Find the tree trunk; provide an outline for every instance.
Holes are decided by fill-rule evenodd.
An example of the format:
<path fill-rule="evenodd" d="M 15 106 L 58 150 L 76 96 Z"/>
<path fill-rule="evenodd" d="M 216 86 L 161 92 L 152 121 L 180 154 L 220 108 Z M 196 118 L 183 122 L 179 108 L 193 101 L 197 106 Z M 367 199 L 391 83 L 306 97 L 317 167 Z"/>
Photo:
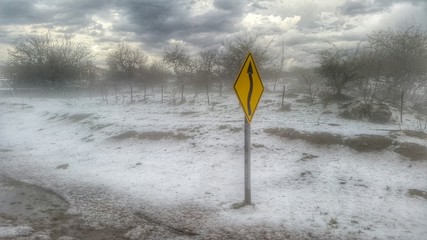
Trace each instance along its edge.
<path fill-rule="evenodd" d="M 377 88 L 379 84 L 378 81 L 377 81 L 373 90 L 370 100 L 371 104 L 373 102 Z"/>
<path fill-rule="evenodd" d="M 342 98 L 342 88 L 337 88 L 337 96 L 340 101 Z"/>
<path fill-rule="evenodd" d="M 117 84 L 114 84 L 114 91 L 116 102 L 118 101 L 117 92 Z"/>
<path fill-rule="evenodd" d="M 162 81 L 161 86 L 161 103 L 163 103 L 164 95 L 164 84 Z"/>
<path fill-rule="evenodd" d="M 278 80 L 276 77 L 273 88 L 273 92 L 276 92 L 276 88 Z"/>
<path fill-rule="evenodd" d="M 313 97 L 312 88 L 311 84 L 308 84 L 308 88 L 309 96 L 310 101 L 313 102 Z"/>
<path fill-rule="evenodd" d="M 105 101 L 108 105 L 108 98 L 107 93 L 105 93 L 104 89 L 101 85 L 100 89 L 103 101 Z"/>
<path fill-rule="evenodd" d="M 147 85 L 147 80 L 145 80 L 144 83 L 144 101 L 146 99 L 146 95 Z"/>
<path fill-rule="evenodd" d="M 402 124 L 403 122 L 403 104 L 404 96 L 404 92 L 403 90 L 401 94 L 401 98 L 400 101 L 401 99 L 400 110 L 400 120 Z"/>
<path fill-rule="evenodd" d="M 194 79 L 193 74 L 193 70 L 191 70 L 190 75 L 190 82 L 194 84 L 195 94 L 194 98 L 195 97 L 199 96 L 198 95 L 198 90 L 197 81 Z"/>
<path fill-rule="evenodd" d="M 208 105 L 210 105 L 209 90 L 209 79 L 207 79 L 206 86 L 207 99 Z"/>
<path fill-rule="evenodd" d="M 286 84 L 283 88 L 282 95 L 281 103 L 281 107 L 285 106 L 284 105 L 284 100 L 285 94 Z"/>
<path fill-rule="evenodd" d="M 130 97 L 130 102 L 133 102 L 133 83 L 131 80 L 130 85 L 130 90 L 131 90 L 130 94 L 131 98 Z"/>
<path fill-rule="evenodd" d="M 184 100 L 184 82 L 182 82 L 181 89 L 181 101 L 183 104 Z"/>

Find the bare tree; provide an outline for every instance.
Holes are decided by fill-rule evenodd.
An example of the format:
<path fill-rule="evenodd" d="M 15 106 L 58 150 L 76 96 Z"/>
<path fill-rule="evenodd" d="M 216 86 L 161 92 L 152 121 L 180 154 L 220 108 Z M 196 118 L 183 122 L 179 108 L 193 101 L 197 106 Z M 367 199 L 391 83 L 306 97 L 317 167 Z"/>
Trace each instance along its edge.
<path fill-rule="evenodd" d="M 188 70 L 188 74 L 189 82 L 193 84 L 194 89 L 195 93 L 195 97 L 197 97 L 198 93 L 198 80 L 195 76 L 195 74 L 197 70 L 198 66 L 198 62 L 196 58 L 190 57 L 187 68 Z"/>
<path fill-rule="evenodd" d="M 355 49 L 340 49 L 334 45 L 332 46 L 334 47 L 318 52 L 319 61 L 320 65 L 319 70 L 319 74 L 324 77 L 325 77 L 327 86 L 334 90 L 337 97 L 342 97 L 342 91 L 348 83 L 353 81 L 358 78 L 358 70 L 360 67 L 357 60 L 358 54 L 358 47 Z"/>
<path fill-rule="evenodd" d="M 285 56 L 285 44 L 283 41 L 282 45 L 281 50 L 279 63 L 277 68 L 275 69 L 274 74 L 274 79 L 273 92 L 275 92 L 278 81 L 282 75 L 283 73 L 284 64 Z"/>
<path fill-rule="evenodd" d="M 138 49 L 133 48 L 126 44 L 121 43 L 113 51 L 108 54 L 107 59 L 107 64 L 110 72 L 115 78 L 124 79 L 128 81 L 130 86 L 131 102 L 133 101 L 133 86 L 135 78 L 137 74 L 138 69 L 142 68 L 146 60 L 143 53 Z"/>
<path fill-rule="evenodd" d="M 226 82 L 232 83 L 235 79 L 236 75 L 240 69 L 244 60 L 246 55 L 251 51 L 257 63 L 258 68 L 261 69 L 273 58 L 269 51 L 269 47 L 273 39 L 266 45 L 260 44 L 258 36 L 248 35 L 244 35 L 242 36 L 238 36 L 234 38 L 223 41 L 222 46 L 220 50 L 217 63 L 220 65 L 223 79 L 224 78 L 228 81 Z"/>
<path fill-rule="evenodd" d="M 159 62 L 154 62 L 148 67 L 147 74 L 147 79 L 149 79 L 155 84 L 160 84 L 161 88 L 161 101 L 163 104 L 164 94 L 164 87 L 165 81 L 168 75 L 168 73 L 163 64 Z"/>
<path fill-rule="evenodd" d="M 177 81 L 180 82 L 181 86 L 181 100 L 183 103 L 184 99 L 184 76 L 183 76 L 188 67 L 190 60 L 190 55 L 188 54 L 188 50 L 183 47 L 184 46 L 179 45 L 175 44 L 177 45 L 170 46 L 164 49 L 163 54 L 163 62 L 167 65 L 172 68 L 175 73 L 177 77 Z"/>
<path fill-rule="evenodd" d="M 421 86 L 425 85 L 426 81 L 425 76 L 427 73 L 427 34 L 419 24 L 409 22 L 401 25 L 395 30 L 391 29 L 376 31 L 368 36 L 370 49 L 375 53 L 375 57 L 382 63 L 381 75 L 385 79 L 387 86 L 386 91 L 384 95 L 390 97 L 389 100 L 395 101 L 400 96 L 410 92 Z"/>
<path fill-rule="evenodd" d="M 216 58 L 218 57 L 218 49 L 207 49 L 200 52 L 199 53 L 199 76 L 205 80 L 205 83 L 206 93 L 208 105 L 210 104 L 210 100 L 209 89 L 211 83 L 214 77 L 214 66 L 216 62 Z"/>
<path fill-rule="evenodd" d="M 143 87 L 143 95 L 144 101 L 147 97 L 147 88 L 150 83 L 151 80 L 149 71 L 149 66 L 147 66 L 143 65 L 138 68 L 136 76 L 136 82 L 141 83 L 142 83 Z"/>
<path fill-rule="evenodd" d="M 382 75 L 384 72 L 384 65 L 382 61 L 378 58 L 377 53 L 368 48 L 361 50 L 358 59 L 358 63 L 360 67 L 358 72 L 359 77 L 355 83 L 355 89 L 358 89 L 366 103 L 371 102 L 371 104 L 376 97 L 377 90 L 379 89 L 382 79 Z"/>
<path fill-rule="evenodd" d="M 80 77 L 86 62 L 92 58 L 91 52 L 84 45 L 73 43 L 70 38 L 56 39 L 48 33 L 44 35 L 28 35 L 19 38 L 12 43 L 12 48 L 8 50 L 7 72 L 8 77 L 14 81 L 17 86 L 26 87 L 48 87 L 57 89 L 63 87 L 75 87 L 77 82 L 82 79 Z"/>
<path fill-rule="evenodd" d="M 92 97 L 92 93 L 94 90 L 101 77 L 100 69 L 91 61 L 86 61 L 86 63 L 84 63 L 80 73 L 81 82 L 80 80 L 81 87 L 86 87 L 88 91 L 90 99 Z"/>
<path fill-rule="evenodd" d="M 322 82 L 322 78 L 316 73 L 316 69 L 312 68 L 303 68 L 300 67 L 293 69 L 297 76 L 304 84 L 304 86 L 307 92 L 310 101 L 313 102 L 317 95 L 320 89 Z"/>

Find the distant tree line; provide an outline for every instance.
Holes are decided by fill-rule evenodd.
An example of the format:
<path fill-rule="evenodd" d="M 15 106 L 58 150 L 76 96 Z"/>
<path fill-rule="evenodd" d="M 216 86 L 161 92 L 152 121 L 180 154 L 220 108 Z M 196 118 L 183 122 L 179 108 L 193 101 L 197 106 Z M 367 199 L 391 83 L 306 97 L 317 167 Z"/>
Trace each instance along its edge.
<path fill-rule="evenodd" d="M 396 103 L 402 100 L 404 96 L 415 103 L 422 96 L 426 97 L 427 85 L 427 33 L 417 23 L 406 23 L 394 29 L 379 30 L 368 35 L 368 42 L 358 44 L 355 48 L 346 49 L 340 48 L 331 43 L 329 48 L 315 52 L 320 66 L 311 68 L 294 68 L 293 72 L 304 84 L 307 92 L 312 100 L 322 90 L 328 94 L 340 98 L 345 90 L 355 96 L 362 97 L 367 103 L 376 100 L 382 102 Z"/>
<path fill-rule="evenodd" d="M 9 57 L 5 67 L 5 75 L 9 78 L 13 80 L 14 86 L 19 87 L 44 87 L 56 89 L 64 87 L 68 87 L 75 86 L 80 78 L 82 71 L 92 65 L 91 58 L 91 53 L 88 48 L 80 44 L 73 43 L 70 38 L 58 39 L 53 38 L 49 33 L 44 35 L 30 35 L 19 38 L 12 43 L 12 48 L 8 50 Z"/>
<path fill-rule="evenodd" d="M 125 43 L 117 44 L 109 53 L 105 61 L 105 67 L 95 66 L 93 62 L 94 55 L 87 46 L 73 42 L 70 38 L 57 38 L 48 33 L 43 35 L 28 35 L 19 38 L 11 44 L 4 71 L 6 76 L 13 81 L 15 87 L 20 88 L 63 89 L 82 88 L 94 91 L 98 89 L 107 102 L 107 96 L 113 92 L 116 101 L 125 100 L 125 92 L 133 102 L 135 90 L 142 92 L 145 100 L 148 95 L 148 89 L 158 88 L 163 102 L 166 86 L 172 86 L 173 101 L 185 101 L 185 96 L 192 93 L 196 97 L 203 92 L 210 105 L 210 96 L 215 90 L 221 96 L 225 89 L 230 89 L 246 55 L 250 50 L 253 54 L 264 80 L 272 83 L 271 91 L 276 91 L 280 83 L 284 86 L 283 80 L 295 78 L 302 84 L 311 101 L 322 95 L 342 96 L 344 91 L 361 96 L 366 101 L 394 101 L 404 96 L 415 101 L 421 91 L 425 91 L 427 83 L 427 34 L 421 26 L 415 23 L 409 23 L 396 28 L 376 31 L 367 35 L 367 40 L 350 49 L 343 49 L 330 42 L 328 48 L 314 52 L 318 63 L 316 67 L 302 67 L 294 68 L 289 72 L 285 72 L 286 47 L 283 42 L 280 52 L 273 52 L 270 47 L 270 43 L 262 44 L 258 35 L 240 35 L 223 41 L 220 47 L 204 49 L 193 55 L 184 45 L 172 44 L 163 49 L 161 61 L 149 62 L 142 50 Z"/>
<path fill-rule="evenodd" d="M 244 35 L 231 39 L 225 40 L 220 48 L 205 49 L 192 56 L 184 45 L 175 44 L 165 47 L 162 53 L 162 60 L 158 62 L 147 62 L 147 58 L 141 49 L 136 48 L 124 43 L 117 44 L 109 53 L 105 61 L 105 67 L 95 66 L 93 62 L 94 55 L 87 46 L 73 42 L 69 37 L 62 38 L 54 37 L 49 33 L 42 35 L 28 35 L 20 37 L 13 42 L 8 50 L 8 57 L 4 69 L 4 75 L 13 81 L 13 86 L 17 88 L 35 88 L 55 91 L 59 90 L 66 91 L 70 89 L 82 88 L 101 91 L 103 97 L 113 90 L 116 101 L 123 97 L 123 87 L 128 86 L 126 93 L 130 93 L 130 101 L 134 100 L 135 86 L 143 90 L 145 99 L 147 95 L 147 88 L 160 86 L 163 101 L 164 90 L 170 79 L 175 79 L 174 84 L 173 95 L 179 92 L 181 101 L 185 101 L 185 89 L 191 89 L 196 97 L 201 91 L 206 93 L 208 103 L 210 102 L 209 97 L 215 87 L 221 96 L 225 85 L 231 85 L 248 51 L 252 51 L 260 67 L 267 66 L 272 57 L 269 51 L 269 46 L 262 46 L 258 40 L 258 36 Z"/>

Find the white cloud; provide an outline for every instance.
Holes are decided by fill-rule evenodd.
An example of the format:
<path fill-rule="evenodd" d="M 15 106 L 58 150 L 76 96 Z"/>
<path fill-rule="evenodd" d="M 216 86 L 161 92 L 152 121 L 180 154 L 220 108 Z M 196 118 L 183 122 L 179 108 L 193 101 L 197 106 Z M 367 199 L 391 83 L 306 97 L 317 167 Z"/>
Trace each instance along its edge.
<path fill-rule="evenodd" d="M 295 27 L 301 19 L 301 17 L 296 15 L 292 17 L 287 17 L 283 18 L 277 15 L 265 15 L 254 13 L 249 13 L 242 19 L 242 25 L 248 30 L 263 30 L 267 32 L 269 31 L 271 32 L 286 31 Z"/>
<path fill-rule="evenodd" d="M 423 3 L 423 5 L 414 5 L 406 3 L 399 3 L 401 4 L 396 4 L 391 7 L 390 11 L 383 14 L 380 18 L 380 23 L 382 28 L 386 28 L 389 27 L 393 28 L 407 21 L 412 21 L 416 20 L 417 24 L 423 24 L 426 28 L 427 18 L 427 3 Z"/>
<path fill-rule="evenodd" d="M 202 15 L 210 11 L 213 7 L 213 0 L 208 0 L 202 1 L 198 0 L 200 1 L 195 1 L 191 6 L 191 15 L 193 16 Z"/>
<path fill-rule="evenodd" d="M 334 12 L 321 12 L 320 15 L 319 23 L 322 25 L 332 25 L 337 23 L 340 19 Z"/>

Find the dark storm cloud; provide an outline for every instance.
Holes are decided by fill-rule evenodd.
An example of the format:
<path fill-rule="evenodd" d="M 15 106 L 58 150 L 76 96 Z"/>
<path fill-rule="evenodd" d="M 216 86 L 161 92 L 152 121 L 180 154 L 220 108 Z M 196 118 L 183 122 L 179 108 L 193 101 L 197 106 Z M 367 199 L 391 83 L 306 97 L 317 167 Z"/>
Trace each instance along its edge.
<path fill-rule="evenodd" d="M 186 7 L 182 1 L 163 1 L 132 1 L 126 2 L 126 5 L 116 6 L 122 9 L 121 17 L 127 18 L 128 22 L 121 22 L 124 24 L 117 26 L 117 30 L 127 31 L 128 26 L 130 31 L 141 31 L 141 33 L 152 31 L 160 33 L 167 33 L 178 29 L 182 26 L 181 28 L 185 28 L 186 23 L 185 19 L 186 17 L 184 13 Z"/>
<path fill-rule="evenodd" d="M 251 8 L 252 7 L 256 9 L 267 10 L 268 8 L 259 3 L 255 2 L 251 4 Z"/>
<path fill-rule="evenodd" d="M 49 4 L 48 2 L 44 2 L 31 0 L 4 0 L 0 2 L 0 22 L 3 26 L 20 24 L 24 25 L 37 24 L 54 24 L 57 26 L 78 25 L 84 27 L 90 22 L 90 12 L 94 10 L 98 11 L 104 5 L 100 2 L 108 2 L 106 1 L 68 1 Z"/>
<path fill-rule="evenodd" d="M 238 0 L 234 1 L 226 0 L 215 0 L 213 4 L 217 9 L 229 11 L 235 11 L 239 10 L 239 8 L 245 4 L 242 4 L 243 1 Z"/>
<path fill-rule="evenodd" d="M 397 3 L 404 3 L 416 5 L 420 4 L 425 4 L 425 0 L 375 0 L 372 2 L 365 0 L 346 0 L 345 3 L 337 7 L 337 8 L 341 14 L 346 15 L 352 16 L 359 15 L 374 13 L 384 11 L 392 6 Z"/>
<path fill-rule="evenodd" d="M 148 43 L 159 44 L 171 39 L 180 40 L 197 45 L 206 45 L 206 41 L 211 41 L 219 34 L 225 34 L 237 31 L 236 24 L 240 19 L 244 9 L 239 9 L 242 5 L 237 1 L 214 1 L 215 8 L 211 8 L 205 12 L 198 14 L 192 13 L 191 8 L 193 5 L 192 1 L 150 1 L 131 1 L 118 7 L 121 9 L 121 15 L 127 18 L 120 23 L 114 26 L 114 30 L 126 32 L 133 32 L 139 37 Z M 211 37 L 207 36 L 209 34 L 213 35 Z"/>
<path fill-rule="evenodd" d="M 112 6 L 112 4 L 116 1 L 112 0 L 75 0 L 73 1 L 66 1 L 58 5 L 62 7 L 62 8 L 67 9 L 76 9 L 92 11 L 95 10 L 101 10 L 106 7 Z"/>
<path fill-rule="evenodd" d="M 46 24 L 50 23 L 55 24 L 58 26 L 77 25 L 84 27 L 91 21 L 91 15 L 94 13 L 101 14 L 107 8 L 113 6 L 114 0 L 77 0 L 55 1 L 51 2 L 45 1 L 23 0 L 2 0 L 0 3 L 0 21 L 3 25 L 20 24 Z"/>
<path fill-rule="evenodd" d="M 66 1 L 60 2 L 56 5 L 56 9 L 55 13 L 51 17 L 51 21 L 58 26 L 69 26 L 70 29 L 81 29 L 86 27 L 93 23 L 92 16 L 95 14 L 104 15 L 109 11 L 107 10 L 115 5 L 113 5 L 114 1 L 112 0 L 75 0 L 73 1 Z"/>
<path fill-rule="evenodd" d="M 0 22 L 2 25 L 6 25 L 10 23 L 18 24 L 35 23 L 41 22 L 46 20 L 46 12 L 41 11 L 37 9 L 34 5 L 34 1 L 28 0 L 4 0 L 0 2 Z"/>
<path fill-rule="evenodd" d="M 338 7 L 339 10 L 341 14 L 346 15 L 350 15 L 350 16 L 362 14 L 366 14 L 384 10 L 382 9 L 384 8 L 373 5 L 371 5 L 366 2 L 361 1 L 347 0 L 344 4 Z"/>
<path fill-rule="evenodd" d="M 0 3 L 0 23 L 3 27 L 12 25 L 33 26 L 31 29 L 35 28 L 44 27 L 48 29 L 54 29 L 58 32 L 66 34 L 74 34 L 79 32 L 83 29 L 97 24 L 93 22 L 92 15 L 97 14 L 101 15 L 108 12 L 107 9 L 114 6 L 114 0 L 76 0 L 54 1 L 15 0 L 2 0 Z M 0 42 L 5 43 L 10 43 L 16 38 L 16 34 L 12 35 L 0 34 Z M 21 32 L 20 34 L 30 33 L 34 30 L 30 30 L 30 32 Z M 4 28 L 0 28 L 0 32 L 5 30 Z"/>
<path fill-rule="evenodd" d="M 35 33 L 49 29 L 55 34 L 64 34 L 76 36 L 76 40 L 95 45 L 97 49 L 106 50 L 114 43 L 127 42 L 141 46 L 143 51 L 158 56 L 166 45 L 175 42 L 183 42 L 193 53 L 201 48 L 219 47 L 223 40 L 245 32 L 267 38 L 275 37 L 294 49 L 292 54 L 296 54 L 304 49 L 318 46 L 319 42 L 329 41 L 352 42 L 357 41 L 366 36 L 365 29 L 371 29 L 375 27 L 366 26 L 361 19 L 369 19 L 372 13 L 393 13 L 381 15 L 381 22 L 394 24 L 404 18 L 412 17 L 423 24 L 427 18 L 427 0 L 338 0 L 318 2 L 307 0 L 284 1 L 258 0 L 95 0 L 0 0 L 0 48 L 0 54 L 4 54 L 4 46 L 9 44 L 22 34 Z M 294 21 L 294 17 L 298 17 L 298 22 Z M 280 44 L 272 47 L 280 48 Z"/>

